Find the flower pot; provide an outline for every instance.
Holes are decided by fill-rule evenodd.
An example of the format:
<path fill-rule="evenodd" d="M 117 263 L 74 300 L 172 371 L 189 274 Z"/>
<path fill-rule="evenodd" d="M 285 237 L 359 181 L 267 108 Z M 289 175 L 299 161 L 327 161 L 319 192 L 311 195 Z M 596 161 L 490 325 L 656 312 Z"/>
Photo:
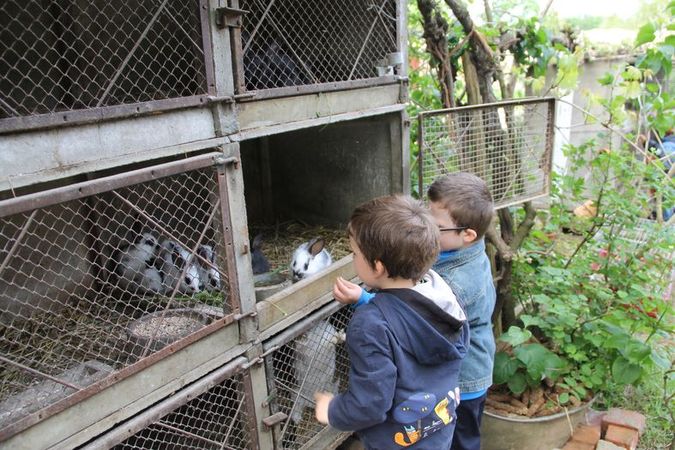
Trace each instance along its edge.
<path fill-rule="evenodd" d="M 508 417 L 495 414 L 491 412 L 485 411 L 482 418 L 481 429 L 481 450 L 549 450 L 562 447 L 571 435 L 572 431 L 577 424 L 585 420 L 585 415 L 593 401 L 592 400 L 582 405 L 553 415 L 532 418 L 512 416 Z"/>

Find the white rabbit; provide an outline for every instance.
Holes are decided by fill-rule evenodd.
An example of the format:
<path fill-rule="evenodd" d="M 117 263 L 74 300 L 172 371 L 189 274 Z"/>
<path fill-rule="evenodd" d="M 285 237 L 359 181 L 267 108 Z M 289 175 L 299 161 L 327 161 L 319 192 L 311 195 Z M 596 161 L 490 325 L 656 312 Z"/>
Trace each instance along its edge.
<path fill-rule="evenodd" d="M 160 246 L 157 238 L 151 233 L 146 232 L 138 236 L 133 244 L 124 246 L 112 256 L 115 265 L 114 272 L 119 278 L 119 287 L 133 293 L 160 293 L 162 290 L 162 279 L 161 275 L 155 266 L 156 259 L 160 250 Z"/>
<path fill-rule="evenodd" d="M 200 285 L 198 289 L 210 291 L 219 290 L 221 286 L 220 273 L 216 265 L 216 255 L 214 249 L 209 245 L 200 245 L 197 251 L 198 255 L 210 262 L 213 266 L 208 265 L 201 259 L 197 258 Z"/>
<path fill-rule="evenodd" d="M 324 320 L 319 323 L 297 339 L 295 345 L 295 359 L 293 365 L 294 373 L 298 387 L 298 393 L 297 398 L 293 405 L 290 415 L 292 421 L 296 424 L 300 422 L 304 409 L 313 405 L 313 394 L 317 391 L 329 391 L 336 394 L 339 386 L 334 380 L 336 365 L 336 345 L 344 340 L 344 334 L 339 332 L 328 322 Z"/>
<path fill-rule="evenodd" d="M 324 248 L 324 242 L 323 238 L 317 237 L 300 245 L 294 252 L 290 266 L 293 282 L 295 282 L 308 277 L 331 265 L 332 263 L 332 258 L 328 250 Z"/>
<path fill-rule="evenodd" d="M 191 254 L 178 243 L 167 239 L 163 241 L 161 245 L 159 271 L 163 275 L 165 294 L 171 294 L 178 283 L 178 293 L 191 295 L 199 291 L 200 282 L 198 265 L 195 263 Z M 183 275 L 183 270 L 187 265 L 187 269 Z"/>

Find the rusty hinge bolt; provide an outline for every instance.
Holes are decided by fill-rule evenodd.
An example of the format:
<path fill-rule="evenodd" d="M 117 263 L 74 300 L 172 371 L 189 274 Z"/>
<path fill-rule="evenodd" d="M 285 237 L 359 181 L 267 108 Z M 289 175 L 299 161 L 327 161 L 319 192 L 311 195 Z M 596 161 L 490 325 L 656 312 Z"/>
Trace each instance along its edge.
<path fill-rule="evenodd" d="M 244 10 L 234 8 L 226 7 L 220 7 L 215 9 L 215 23 L 218 28 L 221 29 L 228 27 L 235 28 L 240 28 L 242 25 L 242 16 L 249 12 Z"/>

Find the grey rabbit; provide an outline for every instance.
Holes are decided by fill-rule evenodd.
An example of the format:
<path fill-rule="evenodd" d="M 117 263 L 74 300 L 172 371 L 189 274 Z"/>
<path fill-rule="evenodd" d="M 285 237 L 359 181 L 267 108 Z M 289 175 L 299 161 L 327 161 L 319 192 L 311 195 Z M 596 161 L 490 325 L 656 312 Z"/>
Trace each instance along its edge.
<path fill-rule="evenodd" d="M 296 424 L 300 422 L 305 408 L 313 406 L 313 396 L 316 391 L 329 391 L 337 394 L 338 385 L 334 380 L 336 365 L 336 345 L 344 340 L 344 333 L 340 333 L 327 321 L 323 320 L 297 339 L 295 345 L 295 352 L 296 358 L 293 364 L 294 373 L 298 386 L 299 393 L 290 413 L 291 420 Z"/>
<path fill-rule="evenodd" d="M 162 242 L 159 258 L 159 269 L 164 281 L 164 293 L 168 295 L 172 293 L 176 285 L 178 285 L 178 293 L 191 295 L 199 291 L 200 282 L 198 265 L 194 262 L 193 256 L 177 242 L 167 239 Z M 183 271 L 187 265 L 184 275 Z"/>
<path fill-rule="evenodd" d="M 162 277 L 159 271 L 155 265 L 160 247 L 158 239 L 154 234 L 147 232 L 138 236 L 133 244 L 127 245 L 123 247 L 112 255 L 112 259 L 114 263 L 114 272 L 119 278 L 119 286 L 129 292 L 143 294 L 149 293 L 154 294 L 162 292 Z"/>
<path fill-rule="evenodd" d="M 265 273 L 270 271 L 270 265 L 262 250 L 263 237 L 262 234 L 257 234 L 253 240 L 251 246 L 252 250 L 251 255 L 251 260 L 252 270 L 254 275 Z"/>
<path fill-rule="evenodd" d="M 208 245 L 200 245 L 197 250 L 198 255 L 208 261 L 211 265 L 207 264 L 201 259 L 197 258 L 197 264 L 199 275 L 199 290 L 214 291 L 220 289 L 221 285 L 220 276 L 220 272 L 216 264 L 216 255 L 212 246 Z"/>
<path fill-rule="evenodd" d="M 328 267 L 332 264 L 332 258 L 325 246 L 324 240 L 320 237 L 316 237 L 300 245 L 294 252 L 290 266 L 293 282 L 306 278 Z"/>

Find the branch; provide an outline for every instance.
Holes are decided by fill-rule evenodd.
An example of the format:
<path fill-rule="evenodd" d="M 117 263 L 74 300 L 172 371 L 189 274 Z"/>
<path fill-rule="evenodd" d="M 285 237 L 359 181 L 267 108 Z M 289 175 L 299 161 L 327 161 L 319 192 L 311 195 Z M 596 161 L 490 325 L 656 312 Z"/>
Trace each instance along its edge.
<path fill-rule="evenodd" d="M 525 210 L 526 215 L 522 222 L 518 226 L 518 227 L 510 246 L 512 249 L 517 250 L 528 235 L 529 235 L 530 231 L 534 225 L 537 212 L 530 201 L 523 203 L 523 207 Z"/>
<path fill-rule="evenodd" d="M 514 258 L 514 254 L 511 248 L 501 237 L 497 232 L 493 222 L 488 229 L 485 236 L 490 243 L 496 248 L 500 258 L 504 261 L 510 261 Z"/>

